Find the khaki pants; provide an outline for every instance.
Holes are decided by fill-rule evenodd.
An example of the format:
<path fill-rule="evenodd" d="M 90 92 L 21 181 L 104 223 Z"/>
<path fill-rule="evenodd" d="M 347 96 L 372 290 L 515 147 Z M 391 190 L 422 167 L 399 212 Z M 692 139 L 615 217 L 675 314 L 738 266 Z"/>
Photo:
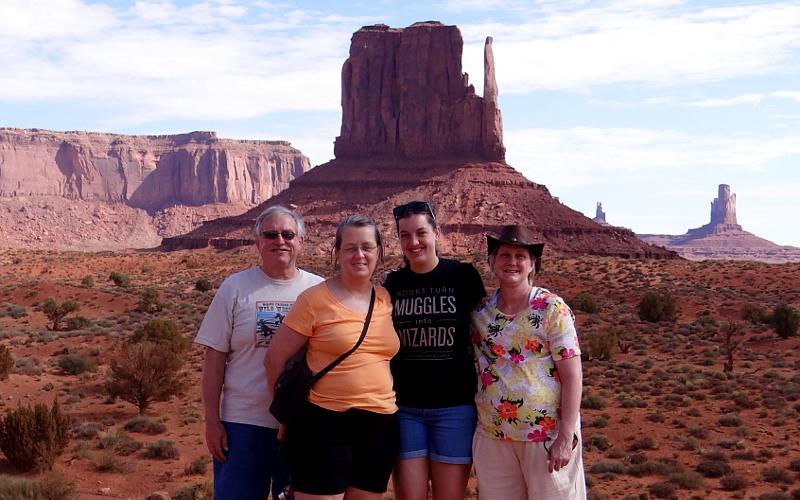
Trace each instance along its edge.
<path fill-rule="evenodd" d="M 578 443 L 567 466 L 551 473 L 547 471 L 548 455 L 542 443 L 507 441 L 498 440 L 487 437 L 480 430 L 475 433 L 473 441 L 473 458 L 478 481 L 479 500 L 586 500 L 585 482 L 582 459 L 582 441 L 579 436 Z"/>

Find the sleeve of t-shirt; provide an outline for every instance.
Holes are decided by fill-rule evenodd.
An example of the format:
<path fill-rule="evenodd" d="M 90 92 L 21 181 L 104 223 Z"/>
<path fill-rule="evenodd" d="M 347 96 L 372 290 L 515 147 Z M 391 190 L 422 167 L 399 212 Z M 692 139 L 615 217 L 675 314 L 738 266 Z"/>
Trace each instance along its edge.
<path fill-rule="evenodd" d="M 475 266 L 469 263 L 464 263 L 464 273 L 466 278 L 467 290 L 469 290 L 470 297 L 469 300 L 471 309 L 474 309 L 487 294 L 481 277 Z"/>
<path fill-rule="evenodd" d="M 313 288 L 300 293 L 296 300 L 284 319 L 283 324 L 300 334 L 309 337 L 313 336 L 313 330 L 315 323 L 315 311 L 310 296 L 313 292 Z"/>
<path fill-rule="evenodd" d="M 576 330 L 574 324 L 573 314 L 567 304 L 559 297 L 554 297 L 548 301 L 545 320 L 545 329 L 552 359 L 555 361 L 572 358 L 581 354 Z"/>
<path fill-rule="evenodd" d="M 230 282 L 227 278 L 221 285 L 213 299 L 202 322 L 194 342 L 203 345 L 225 353 L 230 352 L 230 342 L 233 331 L 233 312 L 235 308 L 236 296 L 235 291 Z"/>

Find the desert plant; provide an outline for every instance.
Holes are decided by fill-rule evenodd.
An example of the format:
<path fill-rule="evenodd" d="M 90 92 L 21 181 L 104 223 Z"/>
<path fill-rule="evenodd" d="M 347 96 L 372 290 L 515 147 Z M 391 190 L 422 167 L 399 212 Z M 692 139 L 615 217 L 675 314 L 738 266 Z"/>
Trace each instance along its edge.
<path fill-rule="evenodd" d="M 90 288 L 94 286 L 94 280 L 93 276 L 89 275 L 85 275 L 82 279 L 81 282 L 82 286 Z"/>
<path fill-rule="evenodd" d="M 174 495 L 174 500 L 210 500 L 213 496 L 213 483 L 209 482 L 205 483 L 199 483 L 182 486 Z"/>
<path fill-rule="evenodd" d="M 131 283 L 131 279 L 127 274 L 115 271 L 112 271 L 109 275 L 109 280 L 113 282 L 117 286 L 123 288 L 129 287 Z"/>
<path fill-rule="evenodd" d="M 40 305 L 42 311 L 52 323 L 51 330 L 56 331 L 59 329 L 60 322 L 69 314 L 79 311 L 80 307 L 78 303 L 72 300 L 67 300 L 59 304 L 53 298 L 49 298 Z"/>
<path fill-rule="evenodd" d="M 206 278 L 199 278 L 195 283 L 195 290 L 202 292 L 206 292 L 212 290 L 213 288 L 211 281 Z"/>
<path fill-rule="evenodd" d="M 694 469 L 705 477 L 714 478 L 719 478 L 731 472 L 731 467 L 725 462 L 717 460 L 709 460 L 711 461 L 700 462 Z"/>
<path fill-rule="evenodd" d="M 5 345 L 0 345 L 0 380 L 4 380 L 8 378 L 15 364 L 15 361 L 10 349 Z"/>
<path fill-rule="evenodd" d="M 158 440 L 148 446 L 145 452 L 145 457 L 153 459 L 174 459 L 179 458 L 179 452 L 174 441 L 168 440 Z"/>
<path fill-rule="evenodd" d="M 674 486 L 668 482 L 660 482 L 651 484 L 648 488 L 649 493 L 653 496 L 657 498 L 670 499 L 676 499 L 677 497 Z"/>
<path fill-rule="evenodd" d="M 602 409 L 606 407 L 607 403 L 606 399 L 599 395 L 595 394 L 588 394 L 583 397 L 581 404 L 581 408 L 586 409 Z"/>
<path fill-rule="evenodd" d="M 186 465 L 184 472 L 187 475 L 203 475 L 206 473 L 207 467 L 211 460 L 208 455 L 203 455 Z"/>
<path fill-rule="evenodd" d="M 581 344 L 584 349 L 587 359 L 592 360 L 594 359 L 606 361 L 610 361 L 613 357 L 615 347 L 618 341 L 618 337 L 617 328 L 609 327 L 597 332 L 597 331 L 584 336 Z"/>
<path fill-rule="evenodd" d="M 158 291 L 152 287 L 148 287 L 141 292 L 137 308 L 140 312 L 149 313 L 158 312 L 162 310 L 163 306 Z"/>
<path fill-rule="evenodd" d="M 5 415 L 0 423 L 0 449 L 14 466 L 22 470 L 28 471 L 32 470 L 41 471 L 51 469 L 56 459 L 66 447 L 69 441 L 69 417 L 62 412 L 57 399 L 50 408 L 39 402 L 34 407 L 26 406 L 20 406 Z"/>
<path fill-rule="evenodd" d="M 71 500 L 76 498 L 76 488 L 74 484 L 57 473 L 51 472 L 42 476 L 38 482 L 25 478 L 20 478 L 4 475 L 0 475 L 0 500 Z"/>
<path fill-rule="evenodd" d="M 593 449 L 597 449 L 601 451 L 605 451 L 613 446 L 607 436 L 601 434 L 597 434 L 587 438 L 584 443 L 584 448 L 588 451 Z"/>
<path fill-rule="evenodd" d="M 785 304 L 781 304 L 775 308 L 771 316 L 771 324 L 778 336 L 784 339 L 797 335 L 798 329 L 800 326 L 800 314 L 792 306 Z"/>
<path fill-rule="evenodd" d="M 669 482 L 678 486 L 683 489 L 694 490 L 699 489 L 704 486 L 703 476 L 695 472 L 688 471 L 684 472 L 671 473 L 668 477 Z"/>
<path fill-rule="evenodd" d="M 594 473 L 605 473 L 624 474 L 626 473 L 626 469 L 625 465 L 619 462 L 599 461 L 591 465 L 589 472 Z"/>
<path fill-rule="evenodd" d="M 747 303 L 743 306 L 741 314 L 743 319 L 750 322 L 750 323 L 757 324 L 765 323 L 769 321 L 769 316 L 763 308 L 754 304 Z"/>
<path fill-rule="evenodd" d="M 733 373 L 734 352 L 741 346 L 743 340 L 741 325 L 737 322 L 732 321 L 730 322 L 726 322 L 717 334 L 718 338 L 721 339 L 723 351 L 726 357 L 723 367 L 725 373 Z"/>
<path fill-rule="evenodd" d="M 734 473 L 730 473 L 720 478 L 720 484 L 723 490 L 729 491 L 744 490 L 749 486 L 749 480 L 745 477 Z"/>
<path fill-rule="evenodd" d="M 644 295 L 639 304 L 638 314 L 641 320 L 652 322 L 673 321 L 677 319 L 678 313 L 676 302 L 673 296 L 666 291 L 660 292 L 649 291 Z"/>
<path fill-rule="evenodd" d="M 98 444 L 98 448 L 103 449 L 109 449 L 121 455 L 129 455 L 141 449 L 143 445 L 131 437 L 130 435 L 123 431 L 118 429 L 113 429 L 100 438 Z"/>
<path fill-rule="evenodd" d="M 66 318 L 65 323 L 64 329 L 68 331 L 80 330 L 87 328 L 91 325 L 91 320 L 81 315 Z"/>
<path fill-rule="evenodd" d="M 600 307 L 597 302 L 595 296 L 588 292 L 583 291 L 578 293 L 575 297 L 569 304 L 571 308 L 577 310 L 592 314 L 600 312 Z"/>
<path fill-rule="evenodd" d="M 63 373 L 70 375 L 79 375 L 89 370 L 93 370 L 96 366 L 93 360 L 81 355 L 66 354 L 60 357 L 57 362 L 58 366 Z"/>
<path fill-rule="evenodd" d="M 772 483 L 781 483 L 790 484 L 794 483 L 794 478 L 790 471 L 774 466 L 770 466 L 763 469 L 761 474 L 764 481 Z"/>
<path fill-rule="evenodd" d="M 154 435 L 162 433 L 166 431 L 166 427 L 164 423 L 149 417 L 138 416 L 125 423 L 123 426 L 124 431 L 149 434 Z"/>
<path fill-rule="evenodd" d="M 111 472 L 120 473 L 130 471 L 130 465 L 112 451 L 104 451 L 97 454 L 92 460 L 96 470 L 102 472 Z"/>
<path fill-rule="evenodd" d="M 4 303 L 0 308 L 0 317 L 8 316 L 14 319 L 18 319 L 28 315 L 27 311 L 25 307 L 10 303 Z"/>
<path fill-rule="evenodd" d="M 184 354 L 190 348 L 190 342 L 182 335 L 178 326 L 174 321 L 166 319 L 152 319 L 135 331 L 128 341 L 131 344 L 146 342 L 150 342 L 168 350 L 179 356 Z"/>
<path fill-rule="evenodd" d="M 182 393 L 185 385 L 184 378 L 180 372 L 183 362 L 182 357 L 173 351 L 150 341 L 134 343 L 128 343 L 123 346 L 122 353 L 118 360 L 112 360 L 106 386 L 107 391 L 112 398 L 118 397 L 137 406 L 139 410 L 140 416 L 144 414 L 153 401 L 167 401 L 173 396 Z"/>

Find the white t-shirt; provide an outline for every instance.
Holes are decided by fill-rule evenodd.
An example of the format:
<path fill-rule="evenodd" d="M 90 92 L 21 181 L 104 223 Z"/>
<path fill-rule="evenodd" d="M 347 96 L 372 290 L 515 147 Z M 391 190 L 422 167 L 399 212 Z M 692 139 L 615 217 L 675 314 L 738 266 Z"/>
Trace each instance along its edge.
<path fill-rule="evenodd" d="M 300 270 L 298 276 L 291 280 L 276 280 L 269 277 L 257 266 L 230 276 L 223 281 L 206 314 L 194 342 L 228 354 L 226 363 L 222 393 L 220 418 L 225 421 L 277 428 L 278 423 L 268 410 L 273 397 L 268 388 L 264 366 L 264 357 L 271 340 L 299 293 L 324 280 L 319 276 Z"/>

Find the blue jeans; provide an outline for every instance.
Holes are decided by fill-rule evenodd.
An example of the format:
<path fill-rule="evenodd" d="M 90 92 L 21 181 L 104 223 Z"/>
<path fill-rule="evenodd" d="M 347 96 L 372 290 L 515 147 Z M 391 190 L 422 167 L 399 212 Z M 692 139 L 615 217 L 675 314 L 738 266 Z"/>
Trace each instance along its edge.
<path fill-rule="evenodd" d="M 274 499 L 289 482 L 289 467 L 283 452 L 279 446 L 276 429 L 246 424 L 227 422 L 221 422 L 227 434 L 228 449 L 225 463 L 213 459 L 214 477 L 214 500 L 265 500 L 269 493 L 271 484 Z"/>
<path fill-rule="evenodd" d="M 430 409 L 424 409 L 400 406 L 397 414 L 400 436 L 400 460 L 430 456 L 431 460 L 448 464 L 472 464 L 472 440 L 476 426 L 477 416 L 475 405 L 458 406 Z"/>

